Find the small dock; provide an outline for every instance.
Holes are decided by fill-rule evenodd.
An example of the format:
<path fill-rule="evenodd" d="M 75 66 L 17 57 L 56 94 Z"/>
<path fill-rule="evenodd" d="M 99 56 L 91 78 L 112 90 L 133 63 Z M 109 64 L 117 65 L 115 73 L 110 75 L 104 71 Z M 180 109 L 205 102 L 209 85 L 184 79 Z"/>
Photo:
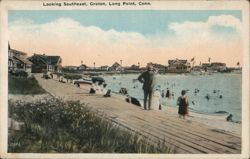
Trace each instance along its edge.
<path fill-rule="evenodd" d="M 68 100 L 80 100 L 81 102 L 86 104 L 94 110 L 105 114 L 109 120 L 117 124 L 123 128 L 139 133 L 141 135 L 146 137 L 156 144 L 160 142 L 164 142 L 177 153 L 182 154 L 241 154 L 241 137 L 235 134 L 213 128 L 198 122 L 187 120 L 179 119 L 177 114 L 175 115 L 167 113 L 167 111 L 163 111 L 143 110 L 142 108 L 132 105 L 114 97 L 105 98 L 100 95 L 91 95 L 86 93 L 81 89 L 68 83 L 61 83 L 53 79 L 46 80 L 41 78 L 42 74 L 36 74 L 36 78 L 41 86 L 52 95 Z"/>

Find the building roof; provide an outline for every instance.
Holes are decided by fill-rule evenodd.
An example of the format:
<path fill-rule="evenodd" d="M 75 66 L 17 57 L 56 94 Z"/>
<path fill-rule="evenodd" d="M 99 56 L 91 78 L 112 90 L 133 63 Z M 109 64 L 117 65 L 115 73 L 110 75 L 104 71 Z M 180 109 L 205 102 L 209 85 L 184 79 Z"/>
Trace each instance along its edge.
<path fill-rule="evenodd" d="M 117 62 L 116 62 L 110 67 L 120 67 L 121 65 Z"/>
<path fill-rule="evenodd" d="M 212 65 L 210 66 L 226 66 L 226 64 L 224 63 L 218 62 L 214 62 L 210 64 Z"/>
<path fill-rule="evenodd" d="M 202 67 L 207 67 L 212 65 L 209 63 L 202 63 Z"/>
<path fill-rule="evenodd" d="M 51 56 L 36 54 L 34 54 L 33 57 L 36 56 L 40 58 L 43 62 L 49 65 L 54 65 L 58 64 L 59 60 L 61 59 L 60 56 Z"/>
<path fill-rule="evenodd" d="M 16 59 L 17 59 L 17 60 L 22 62 L 26 64 L 27 65 L 32 65 L 32 62 L 27 59 L 27 53 L 13 49 L 11 49 L 9 42 L 8 45 L 8 49 L 13 55 L 13 57 L 9 57 L 9 59 L 13 59 L 11 60 Z"/>
<path fill-rule="evenodd" d="M 187 64 L 189 62 L 187 60 L 183 60 L 178 59 L 174 60 L 168 60 L 168 63 L 169 65 L 177 63 L 180 64 Z"/>
<path fill-rule="evenodd" d="M 27 53 L 13 49 L 11 48 L 9 42 L 8 43 L 8 51 L 11 51 L 13 54 L 14 55 L 20 56 L 18 55 L 26 56 L 27 54 Z"/>
<path fill-rule="evenodd" d="M 12 55 L 21 56 L 19 55 L 23 56 L 26 56 L 27 54 L 27 53 L 13 49 L 8 50 L 10 51 L 14 54 Z"/>
<path fill-rule="evenodd" d="M 81 68 L 87 68 L 88 66 L 84 64 L 82 64 L 78 67 Z"/>
<path fill-rule="evenodd" d="M 14 55 L 13 58 L 15 58 L 20 61 L 26 64 L 27 65 L 32 65 L 32 62 L 28 60 L 25 56 L 20 55 L 18 56 Z"/>
<path fill-rule="evenodd" d="M 111 67 L 107 65 L 103 65 L 105 66 L 101 66 L 101 68 L 106 68 Z"/>
<path fill-rule="evenodd" d="M 153 63 L 149 63 L 146 65 L 151 65 L 156 68 L 159 68 L 163 67 L 164 68 L 168 66 L 166 66 L 161 64 Z"/>

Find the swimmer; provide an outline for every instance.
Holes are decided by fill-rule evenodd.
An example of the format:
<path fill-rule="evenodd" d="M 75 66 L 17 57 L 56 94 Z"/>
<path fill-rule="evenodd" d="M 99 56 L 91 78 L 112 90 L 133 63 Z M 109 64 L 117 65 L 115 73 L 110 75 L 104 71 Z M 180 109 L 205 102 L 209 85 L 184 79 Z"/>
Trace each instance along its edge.
<path fill-rule="evenodd" d="M 195 102 L 193 101 L 192 100 L 192 104 L 195 105 Z"/>
<path fill-rule="evenodd" d="M 204 97 L 208 100 L 210 99 L 210 98 L 209 94 L 208 94 Z"/>
<path fill-rule="evenodd" d="M 162 90 L 162 94 L 161 95 L 163 99 L 164 97 L 164 90 Z"/>

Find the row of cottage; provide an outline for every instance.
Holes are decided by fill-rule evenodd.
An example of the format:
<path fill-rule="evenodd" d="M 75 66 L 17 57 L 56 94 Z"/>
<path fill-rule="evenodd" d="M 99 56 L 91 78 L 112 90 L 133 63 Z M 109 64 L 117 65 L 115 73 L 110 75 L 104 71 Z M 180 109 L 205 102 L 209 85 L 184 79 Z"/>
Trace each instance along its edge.
<path fill-rule="evenodd" d="M 95 71 L 130 71 L 128 70 L 136 71 L 140 71 L 145 69 L 145 67 L 140 67 L 140 63 L 137 64 L 139 65 L 133 65 L 128 67 L 124 66 L 124 67 L 116 61 L 112 66 L 91 67 L 85 66 L 87 65 L 82 64 L 79 66 L 68 66 L 62 67 L 62 60 L 60 56 L 50 56 L 43 54 L 33 54 L 33 56 L 27 58 L 27 54 L 21 51 L 16 50 L 11 48 L 9 44 L 8 55 L 8 67 L 9 71 L 22 70 L 28 72 L 36 73 L 40 73 L 48 71 L 53 72 L 62 72 L 62 70 L 70 71 L 77 70 L 84 71 L 88 70 Z M 195 66 L 191 68 L 190 62 L 187 60 L 174 59 L 176 60 L 169 60 L 168 62 L 168 66 L 163 65 L 154 63 L 147 63 L 153 65 L 159 72 L 182 73 L 187 73 L 191 71 L 191 69 L 196 70 L 205 70 L 222 71 L 226 69 L 226 64 L 222 63 L 203 63 L 203 64 L 199 66 Z"/>
<path fill-rule="evenodd" d="M 146 65 L 151 65 L 159 71 L 157 72 L 164 73 L 188 73 L 192 71 L 203 71 L 218 72 L 225 71 L 227 68 L 225 63 L 216 62 L 212 63 L 204 63 L 198 66 L 191 67 L 190 63 L 186 60 L 174 59 L 176 60 L 168 60 L 168 66 L 151 62 Z M 111 66 L 107 66 L 95 67 L 89 67 L 85 65 L 75 66 L 67 66 L 63 67 L 63 70 L 68 71 L 115 71 L 139 71 L 146 70 L 146 67 L 140 67 L 139 62 L 138 65 L 133 64 L 132 66 L 123 66 L 117 62 L 116 62 Z"/>
<path fill-rule="evenodd" d="M 39 54 L 35 54 L 32 56 L 31 57 L 27 57 L 27 53 L 13 49 L 12 49 L 9 44 L 8 49 L 8 68 L 9 72 L 13 71 L 20 70 L 28 72 L 37 73 L 41 73 L 46 71 L 57 72 L 61 72 L 62 68 L 62 60 L 60 56 L 50 56 L 43 54 L 44 55 Z"/>

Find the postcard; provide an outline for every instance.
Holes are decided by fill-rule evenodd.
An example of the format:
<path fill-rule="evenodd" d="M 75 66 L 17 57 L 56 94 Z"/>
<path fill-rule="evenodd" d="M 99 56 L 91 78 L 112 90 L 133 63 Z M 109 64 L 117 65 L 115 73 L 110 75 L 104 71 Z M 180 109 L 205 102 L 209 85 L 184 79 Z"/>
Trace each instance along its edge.
<path fill-rule="evenodd" d="M 240 159 L 249 158 L 249 33 L 249 3 L 245 1 L 112 1 L 105 0 L 93 1 L 28 1 L 1 1 L 1 74 L 0 78 L 1 86 L 1 137 L 1 158 L 235 158 Z"/>

